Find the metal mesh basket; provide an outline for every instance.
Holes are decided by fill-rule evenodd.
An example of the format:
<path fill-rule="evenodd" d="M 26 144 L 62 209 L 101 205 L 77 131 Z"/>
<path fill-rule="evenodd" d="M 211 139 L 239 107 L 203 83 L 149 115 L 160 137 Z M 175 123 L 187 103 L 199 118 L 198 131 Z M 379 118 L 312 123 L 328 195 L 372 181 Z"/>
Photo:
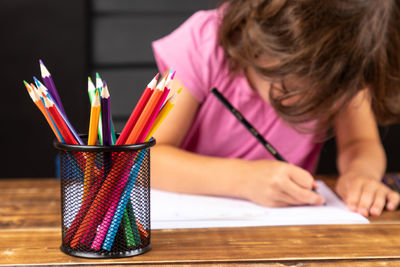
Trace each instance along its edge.
<path fill-rule="evenodd" d="M 61 195 L 62 223 L 62 243 L 61 250 L 67 254 L 80 257 L 95 258 L 111 258 L 126 257 L 141 254 L 151 249 L 150 238 L 150 148 L 156 143 L 154 139 L 146 143 L 122 146 L 86 146 L 62 144 L 57 142 L 53 143 L 60 155 Z"/>

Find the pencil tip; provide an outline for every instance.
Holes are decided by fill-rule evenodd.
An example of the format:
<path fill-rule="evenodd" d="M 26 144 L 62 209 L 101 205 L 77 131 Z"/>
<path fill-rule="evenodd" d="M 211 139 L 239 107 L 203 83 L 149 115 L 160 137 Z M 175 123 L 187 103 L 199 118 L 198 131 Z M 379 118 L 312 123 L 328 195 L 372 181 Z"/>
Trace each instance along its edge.
<path fill-rule="evenodd" d="M 176 73 L 176 71 L 174 71 L 171 76 L 171 80 L 175 78 L 174 77 Z"/>
<path fill-rule="evenodd" d="M 44 65 L 43 61 L 40 59 L 39 58 L 39 63 L 42 65 Z"/>
<path fill-rule="evenodd" d="M 88 82 L 92 82 L 91 78 L 92 77 L 88 76 Z"/>
<path fill-rule="evenodd" d="M 23 82 L 25 85 L 29 85 L 24 79 Z"/>
<path fill-rule="evenodd" d="M 100 76 L 98 72 L 96 72 L 96 78 L 100 79 Z"/>
<path fill-rule="evenodd" d="M 180 88 L 179 90 L 178 88 L 177 94 L 180 94 L 182 90 L 182 88 Z"/>

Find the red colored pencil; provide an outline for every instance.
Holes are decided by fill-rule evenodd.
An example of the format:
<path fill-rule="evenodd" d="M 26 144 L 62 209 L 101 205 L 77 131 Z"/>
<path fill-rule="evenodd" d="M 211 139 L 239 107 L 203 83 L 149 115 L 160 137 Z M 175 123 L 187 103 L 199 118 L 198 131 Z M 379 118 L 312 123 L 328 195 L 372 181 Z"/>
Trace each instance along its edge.
<path fill-rule="evenodd" d="M 121 145 L 125 144 L 128 137 L 137 121 L 145 106 L 148 101 L 153 93 L 155 87 L 159 76 L 158 72 L 150 83 L 149 83 L 144 91 L 141 96 L 138 102 L 130 116 L 119 137 L 117 140 L 115 145 Z"/>
<path fill-rule="evenodd" d="M 153 124 L 165 101 L 170 91 L 169 87 L 174 77 L 175 73 L 175 70 L 174 72 L 169 74 L 164 86 L 164 90 L 161 96 L 151 114 L 138 138 L 138 142 L 140 143 L 144 141 Z"/>
<path fill-rule="evenodd" d="M 139 117 L 128 138 L 125 143 L 126 145 L 138 143 L 139 139 L 139 137 L 143 131 L 146 125 L 146 122 L 149 120 L 152 113 L 160 99 L 163 93 L 163 86 L 165 83 L 165 78 L 164 78 L 157 87 L 153 94 L 151 96 Z"/>
<path fill-rule="evenodd" d="M 48 98 L 49 97 L 43 97 L 45 106 L 56 125 L 64 139 L 67 144 L 74 144 L 74 145 L 78 144 L 68 127 L 67 125 L 61 116 L 53 101 Z"/>

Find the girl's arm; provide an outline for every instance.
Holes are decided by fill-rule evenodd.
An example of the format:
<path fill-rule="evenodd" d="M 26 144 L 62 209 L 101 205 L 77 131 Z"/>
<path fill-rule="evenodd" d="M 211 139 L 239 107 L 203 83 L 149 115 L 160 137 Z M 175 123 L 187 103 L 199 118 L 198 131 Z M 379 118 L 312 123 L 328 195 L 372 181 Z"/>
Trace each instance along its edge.
<path fill-rule="evenodd" d="M 388 210 L 393 210 L 399 205 L 399 195 L 384 185 L 381 181 L 386 169 L 386 157 L 380 139 L 375 119 L 371 109 L 370 100 L 366 91 L 362 91 L 355 97 L 345 111 L 340 114 L 335 123 L 336 136 L 336 140 L 338 151 L 337 163 L 340 175 L 335 189 L 345 202 L 350 210 L 355 211 L 365 216 L 372 215 L 380 215 L 385 206 Z"/>
<path fill-rule="evenodd" d="M 195 98 L 184 86 L 180 81 L 174 78 L 173 88 L 184 88 L 179 96 L 176 104 L 154 136 L 157 143 L 152 150 L 151 177 L 151 186 L 159 189 L 177 192 L 237 197 L 247 199 L 260 204 L 270 206 L 280 206 L 314 204 L 321 204 L 325 201 L 321 196 L 311 191 L 314 181 L 310 174 L 297 166 L 273 160 L 248 161 L 239 159 L 220 158 L 196 154 L 180 149 L 182 143 L 190 127 L 199 106 L 199 102 Z"/>
<path fill-rule="evenodd" d="M 195 98 L 189 91 L 184 89 L 180 94 L 178 98 L 177 103 L 155 133 L 156 145 L 152 150 L 152 162 L 151 167 L 152 177 L 151 181 L 152 187 L 170 191 L 199 194 L 232 195 L 238 190 L 234 186 L 240 182 L 235 183 L 233 178 L 229 179 L 226 174 L 225 169 L 231 168 L 235 160 L 229 160 L 217 158 L 212 158 L 203 156 L 185 151 L 179 148 L 191 126 L 194 117 L 199 106 L 199 102 Z M 181 82 L 175 77 L 173 84 L 173 88 L 184 88 Z M 220 177 L 215 180 L 214 177 Z"/>

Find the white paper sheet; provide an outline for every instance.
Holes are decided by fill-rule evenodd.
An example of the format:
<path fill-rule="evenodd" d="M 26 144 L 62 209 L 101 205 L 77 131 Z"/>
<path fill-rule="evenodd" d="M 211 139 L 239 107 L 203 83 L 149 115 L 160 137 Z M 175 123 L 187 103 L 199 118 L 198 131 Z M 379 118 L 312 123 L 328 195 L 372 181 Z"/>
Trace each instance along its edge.
<path fill-rule="evenodd" d="M 318 181 L 318 192 L 325 197 L 326 204 L 322 206 L 302 206 L 278 208 L 270 208 L 261 206 L 244 200 L 228 198 L 174 193 L 152 189 L 151 192 L 151 229 L 192 228 L 217 227 L 271 226 L 278 225 L 295 225 L 330 224 L 362 224 L 370 222 L 360 214 L 349 211 L 345 205 L 325 183 Z"/>

